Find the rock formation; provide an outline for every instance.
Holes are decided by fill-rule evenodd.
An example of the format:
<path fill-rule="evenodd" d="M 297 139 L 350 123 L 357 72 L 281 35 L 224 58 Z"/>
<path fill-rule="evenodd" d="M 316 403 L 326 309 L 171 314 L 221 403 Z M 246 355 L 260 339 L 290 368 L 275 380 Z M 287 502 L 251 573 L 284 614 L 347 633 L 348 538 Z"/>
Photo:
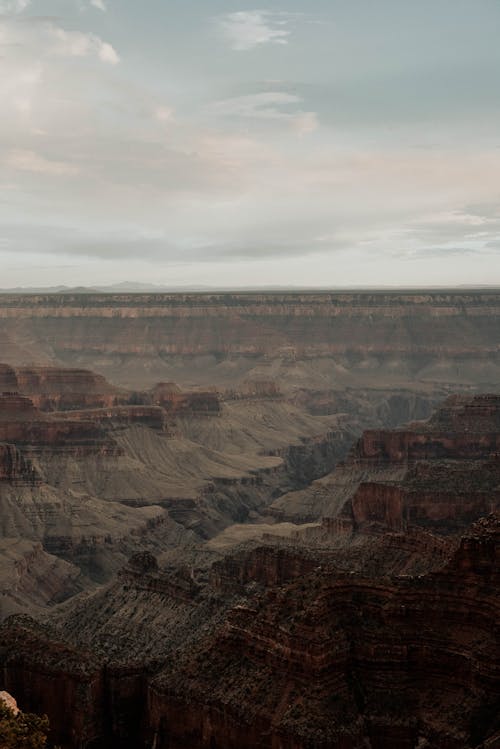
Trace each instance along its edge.
<path fill-rule="evenodd" d="M 498 324 L 500 297 L 496 292 L 467 292 L 285 293 L 263 294 L 150 294 L 116 295 L 82 294 L 14 296 L 2 295 L 0 302 L 0 343 L 3 339 L 4 360 L 18 365 L 47 364 L 79 367 L 83 366 L 108 376 L 112 382 L 142 390 L 160 381 L 174 381 L 186 385 L 233 386 L 248 379 L 279 379 L 281 388 L 306 384 L 309 389 L 408 385 L 413 389 L 416 384 L 491 385 L 499 380 Z"/>
<path fill-rule="evenodd" d="M 18 709 L 16 700 L 7 692 L 3 691 L 0 694 L 0 699 L 16 716 L 19 712 L 19 709 Z"/>
<path fill-rule="evenodd" d="M 0 298 L 0 505 L 0 688 L 16 695 L 21 709 L 49 714 L 52 742 L 66 749 L 251 749 L 493 749 L 500 740 L 499 568 L 500 504 L 500 395 L 487 395 L 498 381 L 500 295 L 491 292 L 379 293 L 363 294 L 41 295 Z M 429 419 L 432 406 L 456 390 L 459 394 L 448 398 Z"/>
<path fill-rule="evenodd" d="M 314 417 L 279 398 L 273 405 L 242 401 L 223 403 L 216 391 L 184 391 L 172 384 L 162 383 L 150 391 L 132 392 L 117 389 L 87 371 L 50 368 L 14 368 L 4 364 L 0 369 L 4 389 L 0 395 L 0 538 L 19 538 L 19 563 L 24 556 L 22 541 L 40 542 L 44 551 L 80 568 L 84 576 L 102 582 L 122 565 L 128 553 L 134 550 L 155 550 L 160 544 L 193 544 L 193 530 L 200 539 L 213 535 L 234 520 L 242 521 L 264 509 L 273 494 L 303 485 L 330 468 L 343 452 L 354 432 L 346 432 L 336 416 Z M 61 598 L 74 589 L 66 584 L 61 568 Z M 10 611 L 16 600 L 15 595 L 3 609 Z M 18 596 L 21 610 L 25 610 L 26 597 Z M 107 400 L 111 405 L 95 407 Z"/>
<path fill-rule="evenodd" d="M 435 543 L 422 532 L 408 541 L 404 534 L 363 535 L 354 547 L 272 546 L 246 549 L 213 564 L 183 573 L 160 569 L 152 556 L 133 557 L 116 583 L 54 616 L 53 625 L 41 627 L 28 619 L 8 620 L 0 631 L 0 658 L 5 676 L 4 687 L 22 697 L 23 708 L 49 711 L 55 739 L 66 746 L 107 745 L 168 748 L 185 747 L 273 747 L 341 749 L 414 749 L 425 746 L 441 749 L 466 749 L 487 746 L 500 731 L 500 656 L 497 626 L 499 618 L 500 518 L 492 515 L 474 524 L 458 543 Z M 59 699 L 49 704 L 46 687 L 47 677 Z"/>
<path fill-rule="evenodd" d="M 500 476 L 500 396 L 484 394 L 471 397 L 451 396 L 428 421 L 418 421 L 393 430 L 367 430 L 352 448 L 346 460 L 329 475 L 315 482 L 308 489 L 280 497 L 271 508 L 277 517 L 291 519 L 298 517 L 311 521 L 324 517 L 336 517 L 340 514 L 343 520 L 358 530 L 363 524 L 377 522 L 394 530 L 417 524 L 447 533 L 463 530 L 475 519 L 500 508 L 499 480 Z"/>

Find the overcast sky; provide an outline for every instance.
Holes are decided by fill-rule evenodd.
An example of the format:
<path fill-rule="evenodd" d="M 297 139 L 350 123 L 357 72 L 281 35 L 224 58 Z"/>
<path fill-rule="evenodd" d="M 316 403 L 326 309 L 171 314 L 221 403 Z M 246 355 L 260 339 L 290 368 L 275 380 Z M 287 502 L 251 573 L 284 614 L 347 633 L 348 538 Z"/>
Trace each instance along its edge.
<path fill-rule="evenodd" d="M 0 286 L 110 283 L 132 281 L 174 285 L 304 285 L 311 286 L 500 283 L 500 0 L 291 0 L 260 5 L 233 0 L 0 0 Z"/>

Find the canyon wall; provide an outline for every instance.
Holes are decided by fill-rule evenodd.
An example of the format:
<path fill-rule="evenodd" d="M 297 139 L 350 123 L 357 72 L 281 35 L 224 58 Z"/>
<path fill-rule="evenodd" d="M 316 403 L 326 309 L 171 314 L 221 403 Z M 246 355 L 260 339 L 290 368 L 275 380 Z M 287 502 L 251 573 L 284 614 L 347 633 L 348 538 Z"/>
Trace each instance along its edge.
<path fill-rule="evenodd" d="M 51 715 L 54 740 L 71 749 L 95 748 L 218 749 L 277 749 L 480 749 L 493 745 L 500 729 L 500 654 L 496 630 L 499 617 L 500 519 L 493 515 L 474 524 L 458 543 L 440 543 L 421 533 L 407 539 L 403 533 L 365 537 L 354 553 L 352 547 L 334 549 L 260 547 L 231 555 L 212 566 L 208 580 L 162 570 L 150 555 L 132 559 L 116 583 L 52 617 L 55 628 L 17 617 L 0 627 L 0 662 L 4 676 L 3 687 L 15 695 L 22 709 L 45 710 Z M 407 564 L 419 549 L 420 562 L 411 573 Z"/>
<path fill-rule="evenodd" d="M 4 341 L 5 360 L 19 365 L 52 364 L 90 368 L 125 386 L 145 388 L 161 381 L 225 386 L 248 379 L 278 379 L 287 385 L 303 386 L 306 374 L 308 387 L 369 385 L 383 377 L 386 383 L 431 383 L 480 384 L 497 382 L 500 371 L 499 335 L 500 297 L 496 292 L 432 292 L 216 294 L 155 294 L 109 295 L 87 294 L 0 296 L 0 341 Z"/>
<path fill-rule="evenodd" d="M 289 520 L 314 521 L 325 517 L 340 518 L 343 524 L 357 530 L 366 524 L 377 523 L 394 530 L 416 525 L 432 528 L 437 532 L 450 533 L 462 531 L 480 515 L 486 515 L 500 508 L 500 395 L 482 394 L 473 396 L 452 396 L 437 408 L 433 416 L 426 421 L 416 421 L 395 429 L 368 429 L 353 445 L 347 456 L 332 473 L 315 481 L 306 489 L 284 495 L 273 502 L 270 510 L 276 518 Z"/>

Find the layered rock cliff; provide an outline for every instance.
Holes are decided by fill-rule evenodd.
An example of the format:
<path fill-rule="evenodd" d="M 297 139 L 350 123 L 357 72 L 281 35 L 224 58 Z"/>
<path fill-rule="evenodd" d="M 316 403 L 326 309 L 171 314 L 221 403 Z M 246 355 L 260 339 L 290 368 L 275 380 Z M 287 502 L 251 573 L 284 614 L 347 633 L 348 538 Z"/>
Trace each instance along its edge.
<path fill-rule="evenodd" d="M 405 534 L 365 535 L 354 547 L 322 548 L 265 547 L 243 550 L 214 564 L 177 572 L 160 568 L 152 556 L 134 557 L 117 582 L 76 604 L 65 604 L 49 626 L 18 618 L 6 622 L 0 630 L 0 661 L 5 679 L 1 686 L 16 695 L 23 709 L 48 710 L 55 740 L 67 747 L 185 747 L 325 749 L 477 749 L 491 745 L 500 728 L 500 657 L 497 627 L 499 615 L 500 518 L 491 515 L 472 526 L 457 545 L 451 542 L 435 543 L 423 533 L 407 540 Z M 58 699 L 48 702 L 47 679 Z"/>
<path fill-rule="evenodd" d="M 492 517 L 473 527 L 449 562 L 440 571 L 414 577 L 368 578 L 362 573 L 337 573 L 324 561 L 312 571 L 310 559 L 301 568 L 277 579 L 250 575 L 265 586 L 261 593 L 230 611 L 223 627 L 151 682 L 151 718 L 159 746 L 326 747 L 386 749 L 423 746 L 463 749 L 476 746 L 499 731 L 500 699 L 499 644 L 496 633 L 498 617 L 499 519 Z"/>
<path fill-rule="evenodd" d="M 41 541 L 45 550 L 81 567 L 83 574 L 101 582 L 114 572 L 134 547 L 155 550 L 162 542 L 170 546 L 184 531 L 186 543 L 192 544 L 193 530 L 201 539 L 212 535 L 236 520 L 241 522 L 264 511 L 272 496 L 302 485 L 330 469 L 344 452 L 353 435 L 336 416 L 314 417 L 280 397 L 271 404 L 254 396 L 224 403 L 216 391 L 184 391 L 168 382 L 147 391 L 120 391 L 88 371 L 51 368 L 14 368 L 4 364 L 0 369 L 3 390 L 0 394 L 0 536 Z M 105 400 L 114 405 L 97 408 Z"/>
<path fill-rule="evenodd" d="M 2 687 L 17 695 L 24 710 L 47 710 L 52 719 L 53 739 L 69 749 L 88 746 L 157 749 L 253 747 L 299 749 L 485 749 L 495 745 L 500 729 L 500 656 L 498 636 L 500 577 L 499 461 L 494 449 L 500 396 L 449 399 L 430 419 L 390 433 L 366 434 L 354 445 L 347 462 L 353 471 L 380 472 L 379 478 L 355 483 L 339 514 L 284 537 L 268 532 L 265 540 L 228 552 L 216 546 L 187 548 L 175 558 L 164 554 L 161 562 L 149 553 L 136 553 L 116 578 L 95 592 L 69 599 L 44 616 L 43 628 L 28 619 L 10 618 L 0 630 L 0 661 L 4 676 Z M 48 677 L 61 700 L 50 707 L 44 687 Z M 386 480 L 394 463 L 402 473 L 397 481 Z M 463 458 L 464 440 L 470 440 L 472 459 Z M 214 422 L 222 440 L 225 421 Z M 481 518 L 487 505 L 497 510 Z M 202 418 L 197 428 L 212 429 Z"/>
<path fill-rule="evenodd" d="M 114 382 L 136 388 L 148 387 L 159 381 L 226 386 L 250 378 L 278 379 L 282 384 L 313 388 L 370 386 L 422 382 L 461 385 L 497 382 L 500 371 L 498 321 L 500 313 L 500 296 L 494 292 L 366 293 L 203 294 L 63 295 L 2 296 L 0 300 L 0 335 L 5 341 L 6 360 L 15 364 L 48 363 L 87 367 L 106 375 Z"/>
<path fill-rule="evenodd" d="M 0 560 L 1 566 L 0 619 L 20 611 L 33 616 L 9 618 L 0 629 L 0 685 L 15 695 L 22 708 L 50 714 L 54 742 L 68 749 L 150 749 L 254 747 L 292 749 L 491 749 L 499 738 L 498 551 L 500 396 L 474 395 L 498 383 L 500 295 L 489 293 L 435 293 L 427 294 L 56 295 L 0 298 L 0 344 L 6 364 L 0 366 Z M 469 394 L 449 399 L 427 423 L 431 405 L 455 388 Z M 280 521 L 308 522 L 303 529 Z"/>
<path fill-rule="evenodd" d="M 414 422 L 396 429 L 366 430 L 350 451 L 346 460 L 329 475 L 315 482 L 306 490 L 285 495 L 274 502 L 271 509 L 278 518 L 316 520 L 321 517 L 340 517 L 358 530 L 363 524 L 377 522 L 394 530 L 418 524 L 446 534 L 462 530 L 481 515 L 500 509 L 499 481 L 500 477 L 500 395 L 486 394 L 471 397 L 453 396 L 446 400 L 429 420 Z"/>

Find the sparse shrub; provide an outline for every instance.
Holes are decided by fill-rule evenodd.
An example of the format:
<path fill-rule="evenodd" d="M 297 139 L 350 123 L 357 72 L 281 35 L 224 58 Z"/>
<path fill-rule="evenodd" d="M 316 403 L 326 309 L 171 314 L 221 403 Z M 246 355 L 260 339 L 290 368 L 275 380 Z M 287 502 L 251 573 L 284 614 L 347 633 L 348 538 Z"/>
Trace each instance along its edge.
<path fill-rule="evenodd" d="M 0 700 L 0 747 L 3 749 L 44 749 L 47 745 L 47 735 L 49 727 L 48 718 L 29 713 L 20 712 L 16 713 Z"/>

